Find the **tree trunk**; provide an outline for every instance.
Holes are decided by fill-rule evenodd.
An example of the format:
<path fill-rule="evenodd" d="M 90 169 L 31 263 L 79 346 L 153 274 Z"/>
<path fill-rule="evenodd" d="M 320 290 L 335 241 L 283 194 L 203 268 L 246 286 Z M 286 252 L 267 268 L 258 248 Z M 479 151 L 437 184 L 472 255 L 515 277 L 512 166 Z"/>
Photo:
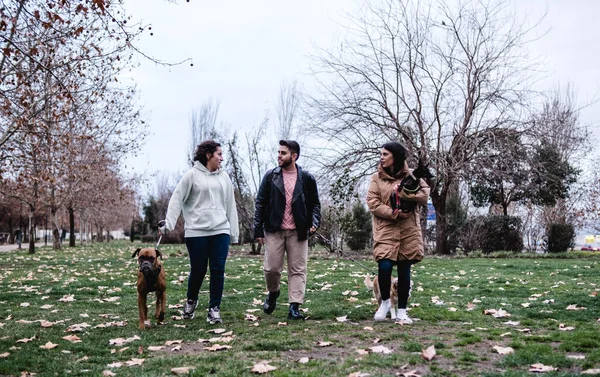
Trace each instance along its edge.
<path fill-rule="evenodd" d="M 107 230 L 106 233 L 106 242 L 110 242 L 110 230 Z"/>
<path fill-rule="evenodd" d="M 432 200 L 434 207 L 436 211 L 436 245 L 435 254 L 442 255 L 446 255 L 450 253 L 448 245 L 447 227 L 446 204 L 446 196 L 447 192 L 443 192 L 439 195 L 432 195 Z"/>
<path fill-rule="evenodd" d="M 69 247 L 75 247 L 76 245 L 75 230 L 75 224 L 74 209 L 71 207 L 68 208 L 69 216 L 70 235 L 69 240 Z M 80 235 L 81 233 L 81 228 L 80 230 Z"/>
<path fill-rule="evenodd" d="M 29 254 L 35 254 L 35 234 L 32 238 L 31 234 L 34 233 L 33 210 L 32 208 L 29 217 L 29 235 L 30 233 L 29 240 Z"/>
<path fill-rule="evenodd" d="M 51 209 L 51 213 L 54 225 L 53 228 L 53 249 L 57 250 L 61 249 L 60 230 L 58 222 L 57 209 L 57 208 L 52 207 Z"/>

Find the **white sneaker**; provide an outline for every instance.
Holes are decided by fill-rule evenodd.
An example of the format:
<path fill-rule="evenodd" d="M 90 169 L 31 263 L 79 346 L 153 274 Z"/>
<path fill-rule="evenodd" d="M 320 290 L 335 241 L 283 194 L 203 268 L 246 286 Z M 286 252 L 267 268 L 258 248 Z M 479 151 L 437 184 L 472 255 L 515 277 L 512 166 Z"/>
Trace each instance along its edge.
<path fill-rule="evenodd" d="M 387 318 L 387 313 L 390 311 L 391 307 L 390 299 L 388 299 L 383 301 L 382 300 L 381 304 L 378 309 L 374 316 L 374 320 L 377 321 L 383 321 Z"/>
<path fill-rule="evenodd" d="M 407 309 L 398 309 L 397 312 L 397 321 L 400 322 L 407 324 L 412 324 L 413 322 L 413 320 L 409 317 L 407 313 Z"/>

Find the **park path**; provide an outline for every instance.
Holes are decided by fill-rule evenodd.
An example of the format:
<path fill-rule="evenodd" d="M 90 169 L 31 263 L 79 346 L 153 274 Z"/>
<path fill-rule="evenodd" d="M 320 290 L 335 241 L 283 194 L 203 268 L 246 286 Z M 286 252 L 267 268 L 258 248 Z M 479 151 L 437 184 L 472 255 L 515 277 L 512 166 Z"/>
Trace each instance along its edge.
<path fill-rule="evenodd" d="M 8 252 L 18 250 L 18 245 L 16 244 L 3 244 L 1 245 L 0 246 L 0 252 Z M 43 242 L 39 243 L 35 244 L 36 249 L 45 246 Z M 22 250 L 26 250 L 28 248 L 28 244 L 22 244 Z"/>

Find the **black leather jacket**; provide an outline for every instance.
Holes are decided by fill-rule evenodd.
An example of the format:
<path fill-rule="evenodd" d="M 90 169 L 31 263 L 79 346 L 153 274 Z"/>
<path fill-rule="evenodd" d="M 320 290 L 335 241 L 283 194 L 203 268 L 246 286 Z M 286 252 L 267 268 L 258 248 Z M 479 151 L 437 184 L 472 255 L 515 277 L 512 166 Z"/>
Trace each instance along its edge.
<path fill-rule="evenodd" d="M 274 232 L 280 229 L 286 204 L 284 183 L 281 168 L 277 167 L 267 172 L 263 178 L 255 200 L 254 229 L 254 238 L 264 238 L 264 232 Z M 320 205 L 316 180 L 309 172 L 303 171 L 301 167 L 296 164 L 298 176 L 293 194 L 292 205 L 292 212 L 299 241 L 307 240 L 309 233 L 309 229 L 313 227 L 318 228 L 321 220 Z"/>

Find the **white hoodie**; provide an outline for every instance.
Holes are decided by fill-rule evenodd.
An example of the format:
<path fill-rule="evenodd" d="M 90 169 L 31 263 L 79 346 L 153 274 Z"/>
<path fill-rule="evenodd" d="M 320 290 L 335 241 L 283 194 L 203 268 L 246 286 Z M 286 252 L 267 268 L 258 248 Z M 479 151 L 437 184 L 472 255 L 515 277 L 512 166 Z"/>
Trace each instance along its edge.
<path fill-rule="evenodd" d="M 192 169 L 187 172 L 177 185 L 170 199 L 166 217 L 166 228 L 170 231 L 174 229 L 177 219 L 182 211 L 185 224 L 185 237 L 191 237 L 208 236 L 220 234 L 230 234 L 232 243 L 238 242 L 239 232 L 238 217 L 232 182 L 226 172 L 219 169 L 211 173 L 201 162 L 196 161 Z"/>

